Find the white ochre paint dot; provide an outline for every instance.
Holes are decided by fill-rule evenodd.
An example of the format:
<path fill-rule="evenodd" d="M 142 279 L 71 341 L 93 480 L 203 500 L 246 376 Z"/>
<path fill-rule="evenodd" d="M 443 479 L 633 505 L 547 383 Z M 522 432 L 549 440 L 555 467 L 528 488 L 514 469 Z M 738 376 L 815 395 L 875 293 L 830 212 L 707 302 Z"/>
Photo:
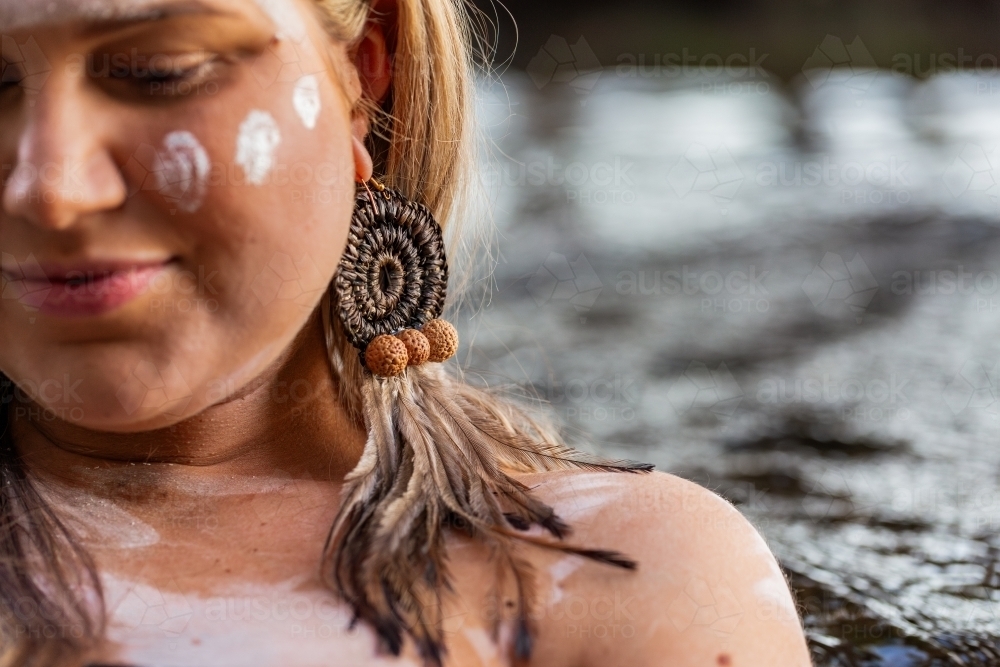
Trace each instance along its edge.
<path fill-rule="evenodd" d="M 167 200 L 175 202 L 180 210 L 190 213 L 197 211 L 204 197 L 211 165 L 206 150 L 192 133 L 185 131 L 177 131 L 167 134 L 163 141 L 163 149 L 160 154 L 162 168 L 160 175 L 162 179 L 161 192 Z"/>
<path fill-rule="evenodd" d="M 307 129 L 314 129 L 321 109 L 321 104 L 317 77 L 311 73 L 300 78 L 295 85 L 293 93 L 293 107 Z"/>
<path fill-rule="evenodd" d="M 263 184 L 274 165 L 274 153 L 281 141 L 281 135 L 276 122 L 267 111 L 252 110 L 241 124 L 238 133 L 235 161 L 242 168 L 248 182 L 254 185 Z"/>

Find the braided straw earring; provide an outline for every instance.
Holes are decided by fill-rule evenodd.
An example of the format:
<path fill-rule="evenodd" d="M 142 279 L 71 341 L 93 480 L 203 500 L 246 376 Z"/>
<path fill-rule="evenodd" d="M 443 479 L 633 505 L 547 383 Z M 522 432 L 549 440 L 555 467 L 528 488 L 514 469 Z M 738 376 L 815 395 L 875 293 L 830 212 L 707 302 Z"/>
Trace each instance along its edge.
<path fill-rule="evenodd" d="M 408 366 L 420 365 L 426 361 L 443 362 L 457 352 L 458 334 L 451 324 L 439 318 L 445 301 L 448 272 L 441 229 L 426 206 L 409 200 L 372 178 L 370 182 L 375 194 L 365 182 L 358 189 L 347 245 L 334 284 L 339 315 L 348 341 L 360 351 L 362 365 L 376 376 L 390 377 L 402 374 Z"/>

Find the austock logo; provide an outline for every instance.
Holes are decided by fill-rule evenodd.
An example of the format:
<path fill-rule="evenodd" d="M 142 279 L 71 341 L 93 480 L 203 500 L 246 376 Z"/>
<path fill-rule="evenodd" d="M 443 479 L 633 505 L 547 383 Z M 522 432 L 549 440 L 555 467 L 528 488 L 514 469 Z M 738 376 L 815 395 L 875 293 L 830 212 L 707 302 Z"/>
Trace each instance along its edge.
<path fill-rule="evenodd" d="M 732 202 L 743 182 L 744 175 L 726 147 L 722 144 L 713 150 L 695 142 L 687 150 L 681 158 L 670 170 L 667 175 L 667 181 L 678 197 L 683 198 L 692 193 L 704 193 L 709 195 L 722 207 L 721 211 L 724 215 L 728 210 L 724 207 Z"/>
<path fill-rule="evenodd" d="M 2 283 L 2 298 L 16 300 L 30 313 L 37 312 L 51 291 L 51 283 L 45 276 L 43 271 L 33 254 L 29 254 L 24 260 L 18 261 L 15 256 L 9 253 L 2 253 L 0 263 L 3 267 L 3 272 L 0 276 Z M 30 317 L 29 322 L 34 323 L 35 317 Z"/>
<path fill-rule="evenodd" d="M 1000 146 L 987 147 L 969 143 L 964 146 L 961 152 L 949 165 L 943 173 L 944 184 L 953 198 L 957 198 L 980 193 L 995 203 L 1000 199 Z"/>
<path fill-rule="evenodd" d="M 833 316 L 838 316 L 847 313 L 853 316 L 857 323 L 861 324 L 865 311 L 878 290 L 878 284 L 865 262 L 857 253 L 847 262 L 838 254 L 827 252 L 819 263 L 806 278 L 802 285 L 803 290 L 818 312 Z"/>
<path fill-rule="evenodd" d="M 171 206 L 170 213 L 174 214 L 179 210 L 189 213 L 197 210 L 205 194 L 207 179 L 212 166 L 206 152 L 192 135 L 186 132 L 174 132 L 165 137 L 162 148 L 143 143 L 139 146 L 130 158 L 126 168 L 141 176 L 140 184 L 130 186 L 129 196 L 133 196 L 141 190 L 157 190 Z"/>
<path fill-rule="evenodd" d="M 686 631 L 692 628 L 703 628 L 718 637 L 728 637 L 735 631 L 744 614 L 743 608 L 732 590 L 724 580 L 712 584 L 698 577 L 691 577 L 684 589 L 667 607 L 667 616 L 677 631 Z"/>
<path fill-rule="evenodd" d="M 582 35 L 575 44 L 570 45 L 565 38 L 552 34 L 543 46 L 527 65 L 526 72 L 539 90 L 551 83 L 564 83 L 579 93 L 586 93 L 593 89 L 601 75 L 601 65 L 597 57 Z"/>
<path fill-rule="evenodd" d="M 161 367 L 149 361 L 144 360 L 139 362 L 116 392 L 116 396 L 127 414 L 131 415 L 139 411 L 159 410 L 171 415 L 182 416 L 188 404 L 193 397 L 193 393 L 177 367 L 173 362 Z"/>
<path fill-rule="evenodd" d="M 175 581 L 171 581 L 164 588 L 157 588 L 137 583 L 131 586 L 119 602 L 112 609 L 112 616 L 115 622 L 126 628 L 133 630 L 151 630 L 170 639 L 175 639 L 183 633 L 194 613 L 193 609 Z"/>
<path fill-rule="evenodd" d="M 553 300 L 564 300 L 569 302 L 581 315 L 585 315 L 593 307 L 603 288 L 602 283 L 586 257 L 582 254 L 575 260 L 571 261 L 561 254 L 552 252 L 533 275 L 527 281 L 526 288 L 539 307 Z"/>
<path fill-rule="evenodd" d="M 997 380 L 1000 376 L 1000 364 L 994 362 L 970 361 L 964 363 L 958 374 L 944 388 L 944 400 L 954 415 L 958 415 L 970 411 L 980 411 L 989 415 L 993 418 L 1000 416 L 1000 385 Z"/>
<path fill-rule="evenodd" d="M 2 35 L 0 39 L 0 55 L 3 59 L 0 63 L 0 82 L 7 83 L 16 83 L 29 94 L 29 104 L 35 103 L 31 96 L 38 93 L 44 85 L 53 69 L 32 36 L 19 45 L 12 36 Z"/>
<path fill-rule="evenodd" d="M 707 411 L 717 416 L 732 416 L 738 408 L 744 397 L 744 393 L 724 362 L 712 369 L 702 361 L 691 361 L 684 373 L 676 379 L 667 392 L 667 400 L 674 408 L 678 415 Z"/>
<path fill-rule="evenodd" d="M 813 88 L 818 89 L 828 85 L 843 85 L 857 94 L 862 94 L 868 90 L 877 76 L 876 62 L 858 35 L 847 45 L 841 38 L 828 34 L 803 65 L 802 72 Z"/>
<path fill-rule="evenodd" d="M 310 255 L 306 255 L 297 260 L 284 253 L 277 252 L 272 257 L 264 269 L 252 280 L 251 289 L 262 305 L 266 306 L 277 300 L 291 301 L 307 309 L 315 303 L 316 297 L 325 289 L 321 273 Z"/>

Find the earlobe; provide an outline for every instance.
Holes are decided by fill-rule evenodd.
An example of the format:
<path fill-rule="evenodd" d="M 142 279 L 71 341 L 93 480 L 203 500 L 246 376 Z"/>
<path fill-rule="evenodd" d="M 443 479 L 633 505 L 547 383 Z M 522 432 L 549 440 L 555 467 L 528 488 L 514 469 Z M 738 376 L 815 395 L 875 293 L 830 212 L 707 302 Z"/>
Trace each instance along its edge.
<path fill-rule="evenodd" d="M 373 161 L 361 138 L 352 134 L 352 140 L 353 156 L 356 173 L 356 180 L 359 182 L 365 182 L 372 178 L 373 172 Z"/>

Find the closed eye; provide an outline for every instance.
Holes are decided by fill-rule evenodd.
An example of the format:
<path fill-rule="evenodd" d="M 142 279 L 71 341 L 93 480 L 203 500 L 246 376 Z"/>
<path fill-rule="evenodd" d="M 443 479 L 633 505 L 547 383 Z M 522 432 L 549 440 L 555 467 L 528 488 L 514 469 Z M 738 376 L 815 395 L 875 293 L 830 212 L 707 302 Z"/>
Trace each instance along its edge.
<path fill-rule="evenodd" d="M 149 56 L 130 54 L 96 54 L 91 57 L 92 62 L 88 64 L 88 76 L 115 96 L 153 98 L 169 98 L 184 97 L 202 91 L 207 84 L 216 80 L 228 64 L 227 59 L 220 55 L 203 51 L 178 54 L 160 54 Z"/>

